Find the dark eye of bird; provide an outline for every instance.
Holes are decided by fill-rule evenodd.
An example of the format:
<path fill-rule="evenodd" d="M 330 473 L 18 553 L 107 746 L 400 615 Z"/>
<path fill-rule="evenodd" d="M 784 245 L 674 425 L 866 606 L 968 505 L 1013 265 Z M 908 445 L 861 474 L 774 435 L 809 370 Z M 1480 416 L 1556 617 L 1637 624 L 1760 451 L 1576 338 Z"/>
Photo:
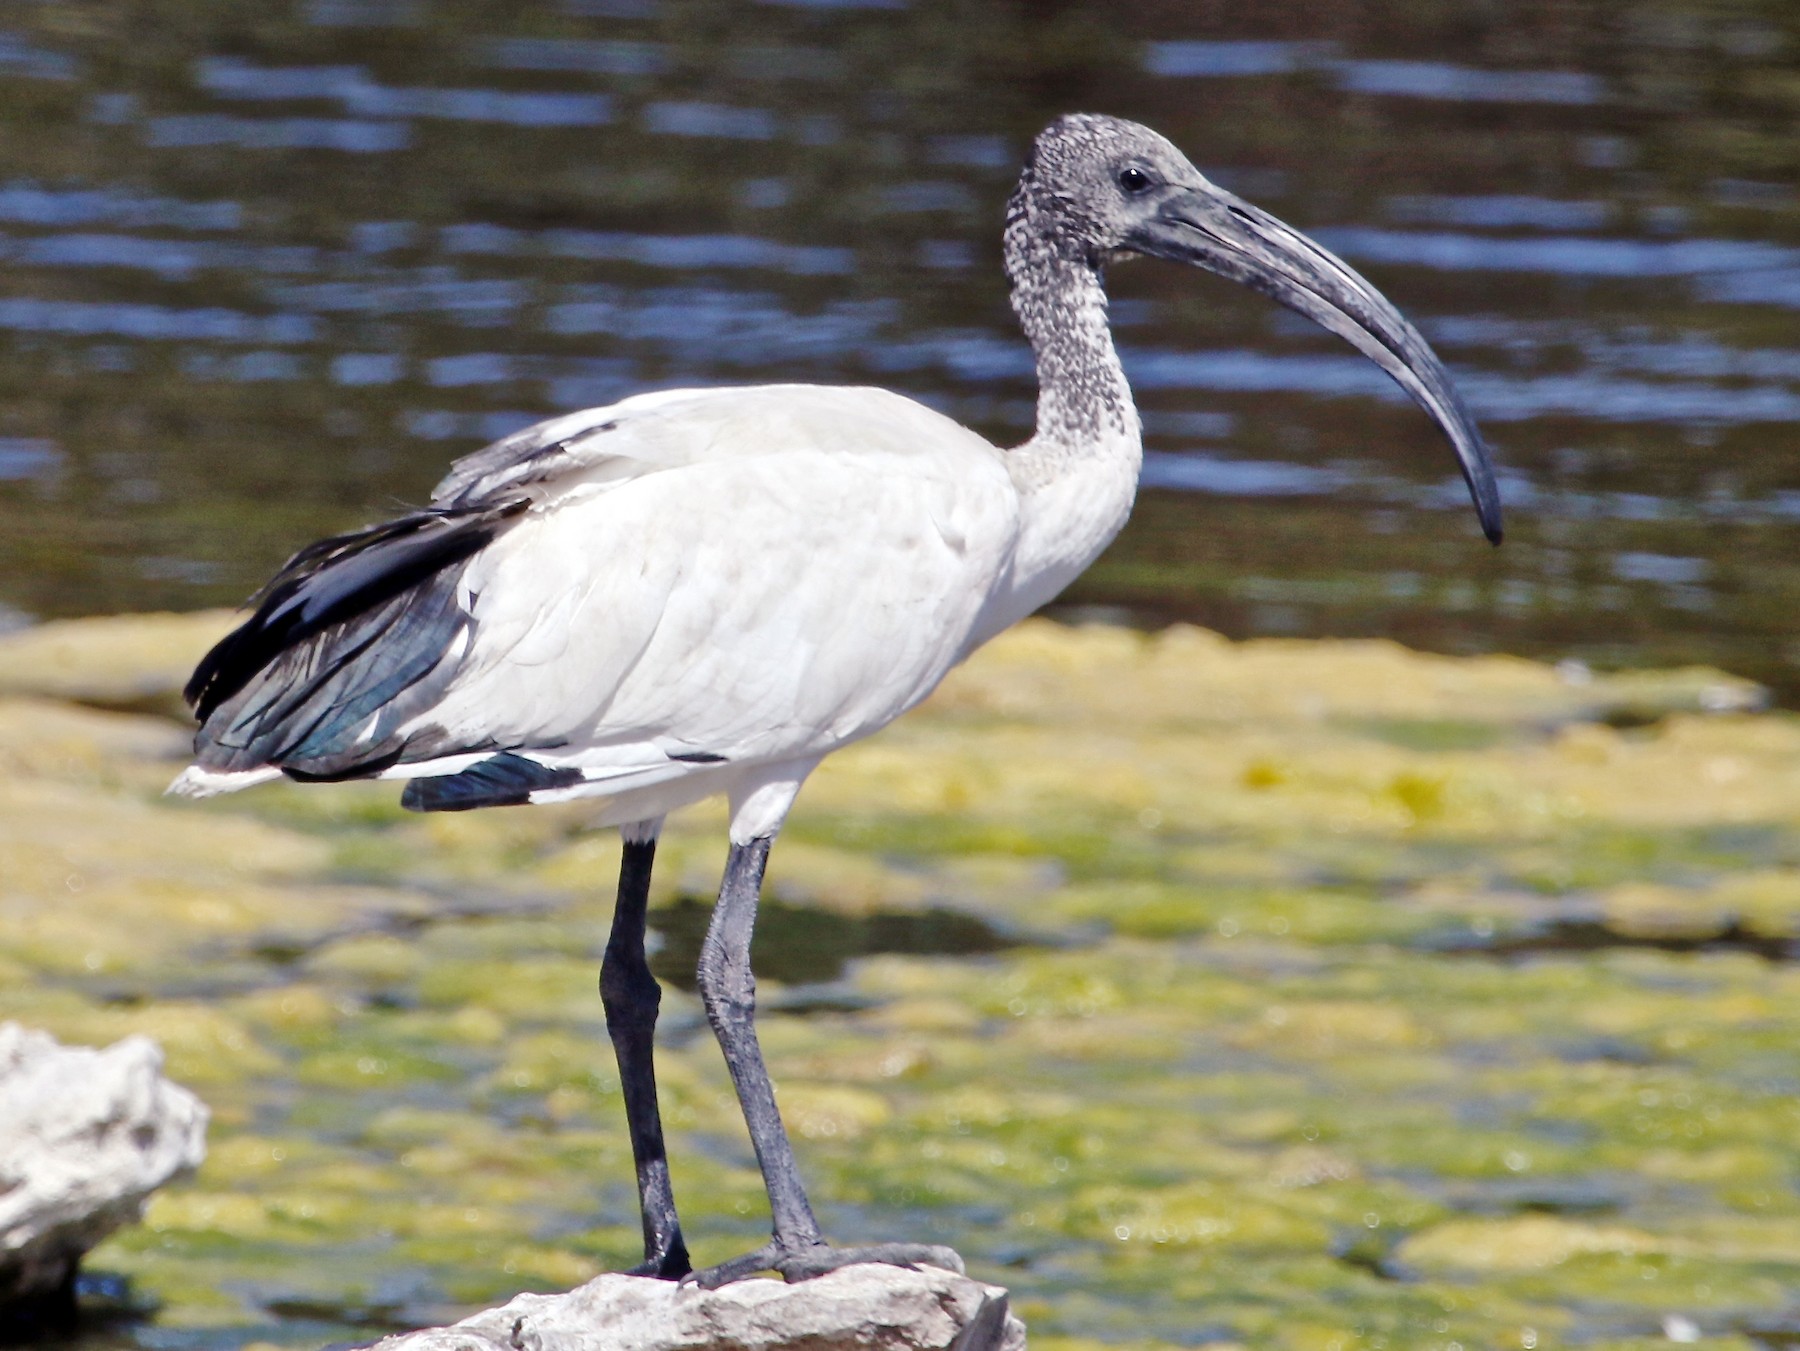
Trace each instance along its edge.
<path fill-rule="evenodd" d="M 1127 167 L 1118 174 L 1118 183 L 1127 193 L 1135 195 L 1148 190 L 1152 185 L 1152 180 L 1146 172 L 1136 167 Z"/>

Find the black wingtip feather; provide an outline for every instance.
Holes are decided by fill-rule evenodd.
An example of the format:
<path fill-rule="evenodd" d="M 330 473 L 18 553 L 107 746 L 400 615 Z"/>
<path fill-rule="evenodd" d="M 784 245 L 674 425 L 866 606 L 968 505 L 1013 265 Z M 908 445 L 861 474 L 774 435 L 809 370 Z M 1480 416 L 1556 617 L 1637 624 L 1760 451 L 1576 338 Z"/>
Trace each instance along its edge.
<path fill-rule="evenodd" d="M 282 766 L 282 772 L 289 778 L 300 783 L 331 783 L 376 777 L 399 762 L 404 748 L 396 748 L 390 752 L 331 772 L 311 772 L 291 766 Z"/>
<path fill-rule="evenodd" d="M 522 498 L 477 509 L 425 511 L 352 533 L 320 541 L 296 553 L 254 600 L 254 615 L 210 649 L 184 688 L 184 698 L 202 723 L 284 651 L 308 640 L 327 628 L 375 608 L 445 568 L 463 562 L 491 542 L 510 520 L 530 505 Z"/>
<path fill-rule="evenodd" d="M 467 810 L 496 806 L 527 805 L 532 792 L 572 786 L 582 782 L 582 774 L 577 768 L 550 768 L 517 753 L 503 752 L 451 775 L 415 778 L 409 781 L 401 797 L 402 808 L 418 812 Z"/>

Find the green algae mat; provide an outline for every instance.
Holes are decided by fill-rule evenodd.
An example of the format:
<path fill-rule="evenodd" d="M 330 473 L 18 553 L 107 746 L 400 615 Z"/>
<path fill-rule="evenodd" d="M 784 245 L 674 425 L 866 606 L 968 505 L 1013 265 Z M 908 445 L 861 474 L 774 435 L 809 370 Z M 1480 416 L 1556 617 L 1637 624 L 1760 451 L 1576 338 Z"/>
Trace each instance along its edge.
<path fill-rule="evenodd" d="M 820 770 L 776 851 L 759 943 L 764 1043 L 821 1217 L 836 1240 L 945 1240 L 1014 1294 L 1038 1348 L 1233 1346 L 1321 1351 L 1693 1345 L 1731 1351 L 1800 1346 L 1800 720 L 1757 710 L 1756 690 L 1710 670 L 1605 676 L 1514 660 L 1426 658 L 1383 643 L 1230 642 L 1191 628 L 1152 635 L 1031 623 L 993 643 L 915 714 Z M 82 1043 L 147 1032 L 214 1112 L 209 1160 L 89 1262 L 122 1318 L 85 1334 L 85 1348 L 315 1347 L 445 1318 L 526 1289 L 556 1289 L 635 1260 L 637 1225 L 620 1101 L 595 986 L 618 848 L 569 808 L 408 817 L 393 786 L 272 787 L 198 806 L 158 797 L 186 749 L 171 692 L 221 615 L 48 624 L 0 643 L 0 1012 Z M 688 974 L 723 849 L 722 813 L 708 808 L 674 823 L 661 857 L 654 915 L 667 994 L 661 1072 L 676 1186 L 698 1261 L 740 1252 L 767 1232 L 760 1179 Z"/>

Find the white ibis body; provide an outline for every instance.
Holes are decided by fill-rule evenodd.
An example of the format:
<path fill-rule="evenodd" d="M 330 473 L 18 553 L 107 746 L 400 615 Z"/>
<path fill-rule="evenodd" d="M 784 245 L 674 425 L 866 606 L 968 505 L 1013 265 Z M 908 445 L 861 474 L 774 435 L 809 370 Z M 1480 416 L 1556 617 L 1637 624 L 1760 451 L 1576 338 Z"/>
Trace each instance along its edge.
<path fill-rule="evenodd" d="M 195 762 L 171 787 L 196 797 L 271 780 L 408 779 L 402 803 L 423 812 L 590 798 L 627 841 L 601 990 L 620 1069 L 643 1209 L 646 1273 L 716 1285 L 768 1268 L 795 1280 L 859 1260 L 957 1262 L 948 1250 L 903 1243 L 840 1250 L 825 1244 L 800 1183 L 755 1037 L 749 944 L 767 852 L 806 776 L 825 754 L 876 731 L 917 703 L 980 644 L 1052 598 L 1096 558 L 1129 516 L 1141 460 L 1140 424 L 1108 330 L 1102 269 L 1134 253 L 1192 263 L 1251 285 L 1348 340 L 1391 374 L 1449 435 L 1488 537 L 1499 541 L 1499 496 L 1478 431 L 1428 344 L 1365 279 L 1287 226 L 1211 184 L 1166 140 L 1134 122 L 1074 114 L 1038 136 L 1008 209 L 1004 252 L 1014 307 L 1035 352 L 1040 386 L 1036 434 L 1006 451 L 918 403 L 878 389 L 789 385 L 651 393 L 535 425 L 457 462 L 427 509 L 301 550 L 260 594 L 254 614 L 204 659 L 186 692 L 200 719 Z M 730 858 L 699 968 L 700 990 L 732 1075 L 769 1192 L 774 1236 L 761 1250 L 693 1273 L 669 1185 L 650 1048 L 659 994 L 644 958 L 645 903 L 656 837 L 667 812 L 720 792 L 731 802 Z"/>

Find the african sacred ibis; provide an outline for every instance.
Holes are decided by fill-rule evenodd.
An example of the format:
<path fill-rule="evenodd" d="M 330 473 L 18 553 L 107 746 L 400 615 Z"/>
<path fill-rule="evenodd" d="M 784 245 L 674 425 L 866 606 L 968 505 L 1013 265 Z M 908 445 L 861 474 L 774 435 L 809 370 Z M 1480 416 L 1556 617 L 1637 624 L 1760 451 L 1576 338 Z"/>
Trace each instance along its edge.
<path fill-rule="evenodd" d="M 186 691 L 200 720 L 195 759 L 171 790 L 200 797 L 272 780 L 407 779 L 402 803 L 420 812 L 593 798 L 600 822 L 623 829 L 624 861 L 600 986 L 621 1075 L 641 1200 L 647 1274 L 718 1285 L 770 1268 L 796 1280 L 859 1261 L 961 1263 L 947 1249 L 903 1243 L 840 1250 L 824 1243 L 798 1175 L 754 1031 L 750 939 L 769 848 L 806 776 L 827 753 L 876 731 L 916 704 L 983 642 L 1054 597 L 1095 559 L 1128 518 L 1141 460 L 1140 424 L 1108 330 L 1103 268 L 1133 253 L 1191 263 L 1250 285 L 1344 338 L 1386 370 L 1447 432 L 1489 539 L 1500 540 L 1499 494 L 1478 430 L 1438 358 L 1396 309 L 1342 261 L 1271 216 L 1208 182 L 1168 140 L 1131 121 L 1072 114 L 1037 137 L 1007 211 L 1003 248 L 1014 308 L 1035 352 L 1040 388 L 1035 435 L 1005 451 L 915 401 L 877 389 L 793 385 L 657 392 L 537 424 L 457 462 L 425 510 L 302 549 L 260 594 L 255 614 L 205 656 Z M 660 993 L 644 959 L 646 894 L 664 814 L 720 792 L 730 799 L 730 856 L 698 971 L 703 1000 L 737 1090 L 770 1198 L 774 1236 L 762 1249 L 692 1273 L 670 1185 L 654 1085 L 651 1042 Z"/>

